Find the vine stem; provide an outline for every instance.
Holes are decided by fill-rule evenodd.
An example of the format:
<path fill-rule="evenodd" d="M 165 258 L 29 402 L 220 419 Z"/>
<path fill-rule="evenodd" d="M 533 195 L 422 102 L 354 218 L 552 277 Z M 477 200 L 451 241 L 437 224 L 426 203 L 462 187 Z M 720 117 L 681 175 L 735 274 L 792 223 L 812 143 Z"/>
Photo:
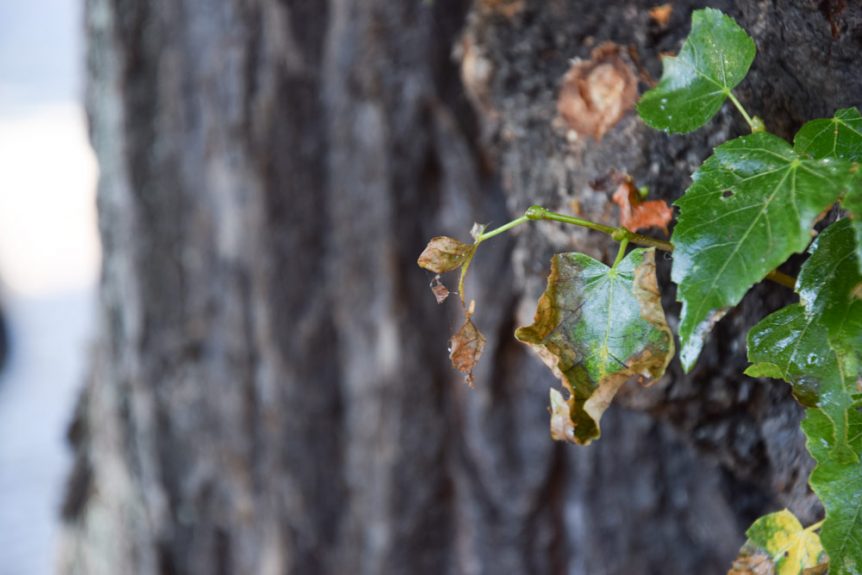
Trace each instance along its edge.
<path fill-rule="evenodd" d="M 805 531 L 814 531 L 821 528 L 824 522 L 825 522 L 825 518 L 813 524 L 806 528 L 805 527 Z"/>
<path fill-rule="evenodd" d="M 611 270 L 615 270 L 619 264 L 623 259 L 625 255 L 626 249 L 629 243 L 629 238 L 624 237 L 621 242 L 615 260 L 612 265 Z"/>
<path fill-rule="evenodd" d="M 725 92 L 731 101 L 744 118 L 753 133 L 759 131 L 763 131 L 762 122 L 758 122 L 750 116 L 731 90 L 727 89 Z"/>
<path fill-rule="evenodd" d="M 553 212 L 535 204 L 527 209 L 523 215 L 499 227 L 480 235 L 476 238 L 473 251 L 462 268 L 459 290 L 463 294 L 463 281 L 476 248 L 481 242 L 496 236 L 529 221 L 553 221 L 578 226 L 607 234 L 617 241 L 655 248 L 661 251 L 673 252 L 673 246 L 670 242 L 654 238 L 633 232 L 623 227 L 616 227 L 604 225 L 574 216 Z M 765 278 L 791 289 L 795 289 L 796 279 L 789 275 L 774 269 Z M 617 260 L 622 259 L 618 253 Z"/>

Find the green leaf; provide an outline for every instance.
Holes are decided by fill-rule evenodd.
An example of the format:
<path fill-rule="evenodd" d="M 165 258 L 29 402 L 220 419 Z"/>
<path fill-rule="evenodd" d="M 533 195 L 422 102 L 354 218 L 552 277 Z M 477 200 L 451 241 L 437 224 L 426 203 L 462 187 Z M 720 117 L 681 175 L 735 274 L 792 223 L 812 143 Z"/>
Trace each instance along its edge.
<path fill-rule="evenodd" d="M 752 39 L 733 19 L 714 9 L 707 8 L 693 12 L 691 31 L 677 57 L 665 57 L 663 61 L 663 75 L 657 86 L 644 94 L 638 105 L 638 112 L 645 122 L 653 128 L 676 133 L 689 132 L 702 126 L 715 115 L 731 92 L 745 77 L 755 56 L 756 48 Z"/>
<path fill-rule="evenodd" d="M 749 359 L 755 363 L 748 372 L 768 373 L 771 369 L 793 386 L 794 393 L 808 409 L 802 427 L 808 439 L 808 449 L 818 464 L 808 480 L 826 508 L 826 518 L 820 537 L 831 559 L 830 574 L 862 573 L 862 416 L 853 404 L 862 364 L 862 302 L 854 296 L 853 290 L 862 280 L 856 259 L 855 244 L 850 220 L 841 220 L 825 229 L 811 247 L 811 256 L 803 266 L 796 286 L 803 303 L 789 306 L 766 317 L 751 330 L 748 335 Z"/>
<path fill-rule="evenodd" d="M 856 251 L 861 271 L 862 269 L 862 167 L 860 167 L 855 176 L 851 185 L 850 189 L 842 200 L 842 206 L 849 214 L 852 220 L 856 238 Z"/>
<path fill-rule="evenodd" d="M 815 158 L 836 158 L 858 162 L 862 162 L 862 115 L 857 108 L 846 108 L 837 111 L 833 118 L 813 120 L 805 124 L 795 136 L 794 144 L 797 152 L 809 154 Z M 853 219 L 857 245 L 857 257 L 862 267 L 862 169 L 857 174 L 842 202 L 842 207 L 847 210 Z"/>
<path fill-rule="evenodd" d="M 802 158 L 784 140 L 767 133 L 758 133 L 735 139 L 718 147 L 694 175 L 692 185 L 676 204 L 681 210 L 671 241 L 674 246 L 672 280 L 679 285 L 677 297 L 683 304 L 679 333 L 682 345 L 681 360 L 686 371 L 691 369 L 713 324 L 753 286 L 793 254 L 803 251 L 810 240 L 812 227 L 818 215 L 838 198 L 851 178 L 850 165 L 846 161 Z"/>
<path fill-rule="evenodd" d="M 808 154 L 817 159 L 826 158 L 836 158 L 855 161 L 862 161 L 862 116 L 857 108 L 846 108 L 837 111 L 833 118 L 819 119 L 807 122 L 797 133 L 794 139 L 794 147 L 799 153 Z"/>
<path fill-rule="evenodd" d="M 766 515 L 756 520 L 746 532 L 748 539 L 740 553 L 740 558 L 747 558 L 761 554 L 765 556 L 772 568 L 769 572 L 778 575 L 802 575 L 806 570 L 825 564 L 827 560 L 819 536 L 811 528 L 805 529 L 791 512 L 787 509 Z M 747 572 L 742 569 L 732 569 L 729 574 Z"/>
<path fill-rule="evenodd" d="M 629 380 L 661 377 L 674 352 L 673 337 L 667 325 L 661 304 L 655 276 L 654 249 L 634 249 L 613 269 L 583 254 L 576 253 L 556 254 L 552 260 L 547 289 L 540 299 L 533 324 L 516 330 L 516 338 L 532 347 L 563 383 L 569 394 L 567 401 L 554 389 L 551 394 L 552 410 L 551 432 L 555 439 L 587 444 L 600 436 L 599 420 L 620 387 Z"/>

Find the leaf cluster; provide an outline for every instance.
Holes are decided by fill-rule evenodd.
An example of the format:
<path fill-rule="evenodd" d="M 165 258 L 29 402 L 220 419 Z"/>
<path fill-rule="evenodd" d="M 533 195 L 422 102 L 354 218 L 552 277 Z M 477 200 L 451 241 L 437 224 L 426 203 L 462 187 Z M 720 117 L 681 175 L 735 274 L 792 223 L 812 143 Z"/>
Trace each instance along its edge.
<path fill-rule="evenodd" d="M 531 347 L 562 382 L 565 395 L 551 389 L 551 436 L 584 445 L 600 437 L 599 419 L 620 387 L 628 381 L 648 383 L 662 376 L 675 351 L 674 340 L 662 308 L 655 276 L 654 249 L 673 251 L 672 277 L 682 309 L 678 331 L 681 366 L 692 371 L 714 325 L 758 282 L 782 275 L 775 270 L 794 254 L 809 254 L 797 280 L 782 282 L 794 286 L 800 300 L 763 318 L 748 334 L 749 377 L 784 379 L 807 412 L 802 426 L 817 466 L 808 480 L 827 510 L 822 524 L 805 528 L 786 510 L 760 518 L 748 531 L 749 540 L 730 573 L 765 572 L 788 574 L 826 572 L 837 575 L 862 573 L 862 362 L 862 116 L 857 108 L 839 109 L 833 117 L 808 121 L 790 142 L 766 131 L 761 119 L 749 115 L 732 91 L 744 80 L 756 54 L 755 43 L 733 18 L 709 8 L 693 12 L 691 32 L 676 56 L 665 58 L 661 81 L 641 97 L 637 111 L 649 126 L 672 133 L 686 133 L 705 125 L 728 100 L 739 110 L 752 132 L 719 145 L 692 176 L 692 183 L 677 202 L 678 216 L 669 243 L 637 234 L 638 227 L 666 228 L 672 212 L 665 204 L 642 201 L 632 181 L 614 197 L 621 208 L 621 225 L 615 228 L 532 207 L 525 215 L 493 231 L 475 233 L 473 246 L 447 238 L 434 238 L 419 263 L 437 274 L 461 267 L 459 290 L 464 305 L 463 279 L 480 242 L 520 224 L 541 219 L 574 224 L 607 233 L 622 244 L 611 267 L 574 251 L 553 256 L 547 289 L 539 301 L 533 324 L 516 330 L 516 338 Z M 469 361 L 456 366 L 470 376 L 484 339 L 472 323 L 473 305 L 465 309 Z M 629 242 L 650 246 L 625 253 Z"/>

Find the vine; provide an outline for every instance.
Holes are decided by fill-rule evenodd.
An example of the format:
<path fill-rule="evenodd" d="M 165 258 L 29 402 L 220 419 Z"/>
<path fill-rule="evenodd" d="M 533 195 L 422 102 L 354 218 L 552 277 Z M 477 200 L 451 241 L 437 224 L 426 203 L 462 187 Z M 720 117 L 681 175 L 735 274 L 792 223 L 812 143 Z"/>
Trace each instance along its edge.
<path fill-rule="evenodd" d="M 622 384 L 633 379 L 646 384 L 662 375 L 675 352 L 674 337 L 666 321 L 655 276 L 655 250 L 673 252 L 672 277 L 682 309 L 678 333 L 682 367 L 690 372 L 713 326 L 755 284 L 767 278 L 795 290 L 801 300 L 765 317 L 748 332 L 748 375 L 786 380 L 807 412 L 801 425 L 816 466 L 808 481 L 825 508 L 825 519 L 805 529 L 787 509 L 767 515 L 754 522 L 730 573 L 775 572 L 783 575 L 807 573 L 862 574 L 862 327 L 862 116 L 857 108 L 840 109 L 833 117 L 806 122 L 790 143 L 766 131 L 762 121 L 745 110 L 733 91 L 745 78 L 757 52 L 752 38 L 731 18 L 712 8 L 694 11 L 691 31 L 676 57 L 665 57 L 660 82 L 641 96 L 637 113 L 651 127 L 673 133 L 688 133 L 706 124 L 729 99 L 748 124 L 752 133 L 720 144 L 692 176 L 692 183 L 675 205 L 680 211 L 669 242 L 638 233 L 642 227 L 665 227 L 672 213 L 648 202 L 641 203 L 632 184 L 627 207 L 647 213 L 635 223 L 614 227 L 532 206 L 521 216 L 494 230 L 474 225 L 472 245 L 445 236 L 431 239 L 418 264 L 436 274 L 433 287 L 439 302 L 449 295 L 438 275 L 460 269 L 458 291 L 466 320 L 450 342 L 452 363 L 472 383 L 472 372 L 486 342 L 472 320 L 476 303 L 465 299 L 464 281 L 479 244 L 521 225 L 538 220 L 560 222 L 608 234 L 621 245 L 611 267 L 575 251 L 553 255 L 547 289 L 539 300 L 533 324 L 517 329 L 515 337 L 535 350 L 562 383 L 567 395 L 551 388 L 551 437 L 584 445 L 600 437 L 600 418 Z M 809 253 L 797 279 L 777 270 L 792 254 Z M 812 242 L 816 225 L 835 204 L 847 215 L 824 228 Z"/>

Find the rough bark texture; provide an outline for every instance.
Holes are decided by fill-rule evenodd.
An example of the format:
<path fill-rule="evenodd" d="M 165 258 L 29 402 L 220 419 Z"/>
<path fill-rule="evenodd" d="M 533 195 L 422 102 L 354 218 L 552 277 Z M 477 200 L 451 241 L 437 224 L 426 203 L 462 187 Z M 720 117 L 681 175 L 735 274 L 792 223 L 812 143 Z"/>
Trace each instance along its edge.
<path fill-rule="evenodd" d="M 721 323 L 694 372 L 684 377 L 678 368 L 651 390 L 625 389 L 623 404 L 605 415 L 602 441 L 585 449 L 551 443 L 548 436 L 547 393 L 553 377 L 511 337 L 512 329 L 530 320 L 552 250 L 577 248 L 605 258 L 612 246 L 597 236 L 541 224 L 483 246 L 468 288 L 489 343 L 472 392 L 448 366 L 444 344 L 455 321 L 454 306 L 438 308 L 414 259 L 433 234 L 465 235 L 473 219 L 501 223 L 533 203 L 581 213 L 609 223 L 616 217 L 607 192 L 595 183 L 614 169 L 629 173 L 658 197 L 676 198 L 711 147 L 744 128 L 727 108 L 704 130 L 682 138 L 651 132 L 630 112 L 598 142 L 568 133 L 556 116 L 556 97 L 570 62 L 606 40 L 633 47 L 626 61 L 659 76 L 658 53 L 677 49 L 695 2 L 677 1 L 667 28 L 648 20 L 647 2 L 538 0 L 505 2 L 342 0 L 87 0 L 91 137 L 100 162 L 99 209 L 105 256 L 99 340 L 90 378 L 71 431 L 77 457 L 64 510 L 63 571 L 82 574 L 355 573 L 526 573 L 621 574 L 723 573 L 749 521 L 762 511 L 787 504 L 809 521 L 819 510 L 804 484 L 810 466 L 798 427 L 800 412 L 783 385 L 744 379 L 744 332 L 755 320 L 790 297 L 774 285 L 758 288 Z M 806 119 L 861 102 L 862 9 L 836 1 L 710 2 L 732 14 L 754 35 L 761 53 L 739 96 L 772 129 L 787 137 Z M 663 261 L 667 308 L 676 310 Z"/>

